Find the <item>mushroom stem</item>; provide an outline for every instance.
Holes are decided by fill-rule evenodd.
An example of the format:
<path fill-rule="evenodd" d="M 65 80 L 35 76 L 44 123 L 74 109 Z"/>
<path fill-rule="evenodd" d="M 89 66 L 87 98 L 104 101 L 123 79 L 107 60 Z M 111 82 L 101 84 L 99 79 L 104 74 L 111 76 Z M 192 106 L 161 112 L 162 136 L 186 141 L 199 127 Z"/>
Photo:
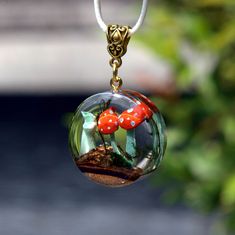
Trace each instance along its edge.
<path fill-rule="evenodd" d="M 134 158 L 135 156 L 136 158 L 136 143 L 135 134 L 135 130 L 134 128 L 132 129 L 127 131 L 126 146 L 126 151 L 130 156 Z"/>
<path fill-rule="evenodd" d="M 113 132 L 111 135 L 110 133 L 110 138 L 112 147 L 114 152 L 119 155 L 119 160 L 121 160 L 123 164 L 124 165 L 128 167 L 132 167 L 132 163 L 134 163 L 130 160 L 126 159 L 126 157 L 122 154 L 117 145 L 115 140 L 115 136 Z"/>
<path fill-rule="evenodd" d="M 115 136 L 115 135 L 113 132 L 111 135 L 110 133 L 110 138 L 112 147 L 114 152 L 120 155 L 121 155 L 121 154 L 118 147 L 116 143 Z"/>

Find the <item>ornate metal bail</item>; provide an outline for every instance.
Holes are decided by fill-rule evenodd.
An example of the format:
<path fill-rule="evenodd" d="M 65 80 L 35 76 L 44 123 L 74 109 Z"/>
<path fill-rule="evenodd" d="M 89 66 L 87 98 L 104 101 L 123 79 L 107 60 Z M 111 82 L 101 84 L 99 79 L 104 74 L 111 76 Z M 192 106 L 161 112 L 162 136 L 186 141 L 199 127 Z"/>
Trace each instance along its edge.
<path fill-rule="evenodd" d="M 108 44 L 107 49 L 112 58 L 110 60 L 110 64 L 113 69 L 113 76 L 111 80 L 110 79 L 110 84 L 114 92 L 116 92 L 121 88 L 122 84 L 122 80 L 118 75 L 118 68 L 122 65 L 122 61 L 121 57 L 127 52 L 127 46 L 129 42 L 130 38 L 130 31 L 131 27 L 130 26 L 110 25 L 109 25 L 107 29 L 107 40 Z"/>

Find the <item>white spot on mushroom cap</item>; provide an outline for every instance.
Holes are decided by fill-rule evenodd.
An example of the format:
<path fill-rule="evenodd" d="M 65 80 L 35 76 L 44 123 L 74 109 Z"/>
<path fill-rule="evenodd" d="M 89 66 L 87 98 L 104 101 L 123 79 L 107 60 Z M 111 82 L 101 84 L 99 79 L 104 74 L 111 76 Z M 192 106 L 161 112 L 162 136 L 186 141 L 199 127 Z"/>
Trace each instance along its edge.
<path fill-rule="evenodd" d="M 127 110 L 127 113 L 131 113 L 133 110 L 133 108 L 131 108 Z"/>
<path fill-rule="evenodd" d="M 112 128 L 109 126 L 106 128 L 109 130 Z"/>
<path fill-rule="evenodd" d="M 111 110 L 108 112 L 111 114 L 115 113 Z"/>
<path fill-rule="evenodd" d="M 131 123 L 131 127 L 132 125 L 134 128 L 135 124 L 135 121 L 131 121 L 130 125 Z"/>
<path fill-rule="evenodd" d="M 130 120 L 130 117 L 127 117 L 127 120 Z"/>
<path fill-rule="evenodd" d="M 139 105 L 142 103 L 139 101 L 135 102 Z"/>
<path fill-rule="evenodd" d="M 110 119 L 109 122 L 112 122 L 112 119 Z"/>
<path fill-rule="evenodd" d="M 124 118 L 121 118 L 119 120 L 122 124 L 124 120 Z"/>

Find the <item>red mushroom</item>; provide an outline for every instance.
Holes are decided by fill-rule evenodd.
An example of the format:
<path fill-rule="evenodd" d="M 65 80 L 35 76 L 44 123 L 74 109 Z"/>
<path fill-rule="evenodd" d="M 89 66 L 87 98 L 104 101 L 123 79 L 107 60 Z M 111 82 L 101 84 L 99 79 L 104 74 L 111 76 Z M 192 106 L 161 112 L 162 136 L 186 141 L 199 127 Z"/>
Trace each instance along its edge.
<path fill-rule="evenodd" d="M 99 117 L 100 118 L 104 116 L 111 115 L 116 115 L 117 116 L 116 112 L 115 114 L 116 108 L 112 106 L 110 107 L 101 113 Z"/>
<path fill-rule="evenodd" d="M 119 126 L 118 121 L 118 116 L 115 112 L 115 108 L 114 107 L 110 107 L 110 108 L 101 113 L 98 120 L 98 130 L 99 130 L 101 134 L 110 134 L 111 145 L 112 145 L 114 151 L 118 153 L 119 153 L 119 150 L 116 143 L 115 138 L 114 132 L 118 130 Z"/>
<path fill-rule="evenodd" d="M 117 114 L 111 114 L 113 115 L 108 115 L 100 117 L 98 121 L 98 127 L 99 131 L 103 134 L 111 134 L 115 132 L 118 128 L 118 118 Z"/>
<path fill-rule="evenodd" d="M 141 108 L 145 115 L 145 119 L 150 119 L 152 117 L 153 113 L 149 106 L 143 102 L 137 101 L 136 100 L 137 105 L 136 108 L 139 107 L 137 108 Z"/>
<path fill-rule="evenodd" d="M 143 102 L 137 101 L 137 105 L 134 107 L 124 111 L 119 117 L 119 125 L 124 129 L 129 130 L 127 131 L 126 148 L 126 152 L 133 157 L 137 156 L 136 155 L 136 147 L 135 132 L 135 128 L 139 126 L 144 120 L 149 119 L 151 118 L 153 114 L 150 108 L 145 104 Z"/>
<path fill-rule="evenodd" d="M 124 111 L 119 117 L 119 123 L 120 127 L 122 127 L 124 129 L 129 130 L 135 128 L 142 123 L 143 119 L 144 121 L 143 117 L 139 116 L 134 116 L 130 114 L 126 111 Z"/>
<path fill-rule="evenodd" d="M 137 105 L 134 107 L 124 111 L 119 117 L 119 124 L 122 128 L 127 130 L 135 128 L 142 123 L 145 119 L 149 119 L 151 118 L 153 114 L 150 108 L 145 104 L 143 102 L 137 101 Z"/>

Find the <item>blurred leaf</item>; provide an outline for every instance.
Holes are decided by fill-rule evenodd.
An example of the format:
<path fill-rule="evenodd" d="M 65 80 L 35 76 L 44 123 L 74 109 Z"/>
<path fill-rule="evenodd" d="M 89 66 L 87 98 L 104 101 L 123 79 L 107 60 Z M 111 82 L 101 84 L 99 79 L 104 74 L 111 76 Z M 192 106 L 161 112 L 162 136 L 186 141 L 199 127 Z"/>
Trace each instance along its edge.
<path fill-rule="evenodd" d="M 223 132 L 227 142 L 230 143 L 235 144 L 235 120 L 234 116 L 227 116 L 222 119 L 221 118 L 221 122 L 220 124 L 223 129 Z"/>
<path fill-rule="evenodd" d="M 231 176 L 226 180 L 222 193 L 222 201 L 223 205 L 227 207 L 227 208 L 231 210 L 231 206 L 235 206 L 235 174 Z"/>
<path fill-rule="evenodd" d="M 189 184 L 186 186 L 185 195 L 187 204 L 191 205 L 195 208 L 200 208 L 200 210 L 205 211 L 209 211 L 214 210 L 218 201 L 219 191 L 220 190 L 219 185 L 215 183 L 213 184 L 210 183 L 204 184 L 194 182 L 194 183 Z"/>
<path fill-rule="evenodd" d="M 167 132 L 168 140 L 168 148 L 172 148 L 179 145 L 184 141 L 186 137 L 186 133 L 182 129 L 178 128 L 179 129 L 174 128 L 173 130 L 173 128 L 169 128 Z"/>
<path fill-rule="evenodd" d="M 215 35 L 212 41 L 214 48 L 220 50 L 225 48 L 229 44 L 230 44 L 234 43 L 235 39 L 235 20 L 231 22 L 227 22 L 227 23 L 224 28 L 223 28 L 217 33 Z"/>
<path fill-rule="evenodd" d="M 220 158 L 219 158 L 221 153 L 220 152 L 219 146 L 216 146 L 212 144 L 212 145 L 208 146 L 204 146 L 204 148 L 199 147 L 196 152 L 194 150 L 192 154 L 191 152 L 191 159 L 189 163 L 189 168 L 192 173 L 197 179 L 201 181 L 214 182 L 219 182 L 223 178 L 224 172 L 223 168 L 221 168 L 222 163 L 221 162 Z"/>
<path fill-rule="evenodd" d="M 232 0 L 194 0 L 194 3 L 199 6 L 207 7 L 211 6 L 214 7 L 223 6 L 221 7 L 226 6 L 235 6 L 235 2 Z"/>

